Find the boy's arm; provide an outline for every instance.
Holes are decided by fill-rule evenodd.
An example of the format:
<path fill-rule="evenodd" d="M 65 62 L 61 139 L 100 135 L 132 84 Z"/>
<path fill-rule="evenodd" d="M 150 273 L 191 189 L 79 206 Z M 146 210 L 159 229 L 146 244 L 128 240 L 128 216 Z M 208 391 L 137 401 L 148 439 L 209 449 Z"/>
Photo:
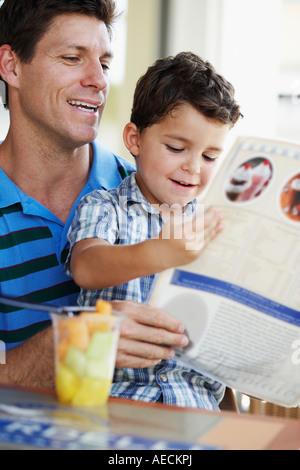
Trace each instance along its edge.
<path fill-rule="evenodd" d="M 189 228 L 185 223 L 183 236 L 179 239 L 173 238 L 171 229 L 169 238 L 152 239 L 133 245 L 112 245 L 103 240 L 93 238 L 84 240 L 76 243 L 72 250 L 70 265 L 73 278 L 78 285 L 86 289 L 93 290 L 116 286 L 137 278 L 157 273 L 169 268 L 190 263 L 198 257 L 210 240 L 214 238 L 221 228 L 221 215 L 212 208 L 206 212 L 202 225 L 198 227 L 197 235 L 193 230 L 192 221 Z M 191 239 L 192 233 L 194 245 L 193 249 L 187 249 L 187 245 Z M 170 221 L 173 228 L 174 228 L 174 221 Z"/>

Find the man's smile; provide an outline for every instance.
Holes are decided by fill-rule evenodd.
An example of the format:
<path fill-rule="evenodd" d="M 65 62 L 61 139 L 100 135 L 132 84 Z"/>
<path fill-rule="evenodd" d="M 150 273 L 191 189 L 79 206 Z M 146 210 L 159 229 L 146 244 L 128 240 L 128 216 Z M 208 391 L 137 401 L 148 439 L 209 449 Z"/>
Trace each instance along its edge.
<path fill-rule="evenodd" d="M 98 109 L 104 104 L 100 102 L 99 104 L 93 104 L 88 102 L 76 100 L 67 100 L 68 104 L 82 111 L 84 111 L 90 113 L 95 113 L 99 110 Z"/>

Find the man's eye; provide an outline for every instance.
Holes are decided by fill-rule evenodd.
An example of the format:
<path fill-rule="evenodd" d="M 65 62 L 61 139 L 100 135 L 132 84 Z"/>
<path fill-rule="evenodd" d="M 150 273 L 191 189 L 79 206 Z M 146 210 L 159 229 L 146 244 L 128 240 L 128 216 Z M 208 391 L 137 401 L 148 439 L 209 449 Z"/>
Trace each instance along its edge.
<path fill-rule="evenodd" d="M 103 71 L 109 71 L 110 69 L 110 68 L 109 64 L 105 63 L 103 63 L 101 64 Z"/>
<path fill-rule="evenodd" d="M 78 57 L 74 56 L 63 56 L 62 58 L 66 61 L 73 63 L 75 63 L 79 60 Z"/>

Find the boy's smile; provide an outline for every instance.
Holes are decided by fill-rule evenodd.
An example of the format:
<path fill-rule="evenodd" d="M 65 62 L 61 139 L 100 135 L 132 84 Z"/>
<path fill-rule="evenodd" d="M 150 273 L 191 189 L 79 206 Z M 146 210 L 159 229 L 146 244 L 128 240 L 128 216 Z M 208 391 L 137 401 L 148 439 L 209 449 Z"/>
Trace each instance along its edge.
<path fill-rule="evenodd" d="M 218 158 L 222 151 L 224 142 L 230 127 L 215 120 L 209 119 L 189 104 L 183 103 L 178 106 L 159 123 L 153 125 L 143 130 L 138 139 L 138 148 L 135 153 L 137 162 L 137 182 L 146 199 L 152 204 L 166 204 L 170 206 L 178 204 L 182 207 L 200 195 L 206 187 L 212 176 Z"/>

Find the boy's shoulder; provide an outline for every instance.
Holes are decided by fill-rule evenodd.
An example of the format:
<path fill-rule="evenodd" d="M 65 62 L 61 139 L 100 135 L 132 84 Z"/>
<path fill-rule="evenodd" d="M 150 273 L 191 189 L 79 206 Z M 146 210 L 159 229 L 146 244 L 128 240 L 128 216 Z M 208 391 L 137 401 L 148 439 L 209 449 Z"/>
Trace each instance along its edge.
<path fill-rule="evenodd" d="M 84 198 L 86 203 L 92 200 L 99 202 L 108 204 L 112 204 L 115 206 L 120 205 L 121 201 L 125 199 L 131 199 L 132 195 L 132 191 L 136 184 L 135 181 L 135 172 L 131 172 L 131 174 L 123 179 L 117 188 L 107 189 L 101 188 L 94 190 L 88 194 Z"/>

